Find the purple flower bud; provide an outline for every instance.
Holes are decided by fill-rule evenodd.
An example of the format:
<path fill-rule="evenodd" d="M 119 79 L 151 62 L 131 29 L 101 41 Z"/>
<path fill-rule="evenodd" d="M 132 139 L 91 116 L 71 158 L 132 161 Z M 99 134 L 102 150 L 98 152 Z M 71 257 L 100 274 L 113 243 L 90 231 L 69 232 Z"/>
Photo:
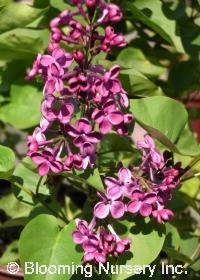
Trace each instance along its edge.
<path fill-rule="evenodd" d="M 122 19 L 123 15 L 121 10 L 117 5 L 113 4 L 108 4 L 107 6 L 108 12 L 108 16 L 110 21 L 114 22 L 118 22 Z"/>
<path fill-rule="evenodd" d="M 94 8 L 97 3 L 97 0 L 85 0 L 85 3 L 86 5 L 89 9 Z"/>
<path fill-rule="evenodd" d="M 60 17 L 58 17 L 54 18 L 52 21 L 51 19 L 50 26 L 51 28 L 58 27 L 60 23 L 61 20 Z"/>
<path fill-rule="evenodd" d="M 74 60 L 79 63 L 80 62 L 82 62 L 84 60 L 85 56 L 83 52 L 79 50 L 75 50 L 73 53 Z"/>
<path fill-rule="evenodd" d="M 162 223 L 168 221 L 170 217 L 173 217 L 174 215 L 172 211 L 168 209 L 162 209 L 160 210 L 154 210 L 152 213 L 153 217 L 156 218 L 158 223 Z"/>

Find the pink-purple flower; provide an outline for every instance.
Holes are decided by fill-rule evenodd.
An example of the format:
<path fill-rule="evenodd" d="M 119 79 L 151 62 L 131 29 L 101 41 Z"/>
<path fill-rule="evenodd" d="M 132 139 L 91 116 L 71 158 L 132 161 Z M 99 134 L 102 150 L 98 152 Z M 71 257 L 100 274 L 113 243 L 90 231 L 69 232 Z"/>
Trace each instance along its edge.
<path fill-rule="evenodd" d="M 66 131 L 70 136 L 74 138 L 74 140 L 73 142 L 76 147 L 80 147 L 86 142 L 94 143 L 95 144 L 101 141 L 101 137 L 100 133 L 96 132 L 93 131 L 91 123 L 85 118 L 82 118 L 76 122 L 75 127 L 69 126 L 71 125 L 66 126 Z"/>
<path fill-rule="evenodd" d="M 94 208 L 94 214 L 97 218 L 101 219 L 105 219 L 110 213 L 113 218 L 118 219 L 122 217 L 124 215 L 125 211 L 125 206 L 121 199 L 120 198 L 114 199 L 116 198 L 111 198 L 107 195 L 103 193 L 98 193 L 98 194 L 102 201 L 96 204 Z"/>
<path fill-rule="evenodd" d="M 44 176 L 48 174 L 49 171 L 51 171 L 54 173 L 59 173 L 63 170 L 63 166 L 62 162 L 58 159 L 56 157 L 53 151 L 49 148 L 41 152 L 33 152 L 31 155 L 31 157 L 34 163 L 38 164 L 38 171 L 40 175 L 40 176 Z"/>

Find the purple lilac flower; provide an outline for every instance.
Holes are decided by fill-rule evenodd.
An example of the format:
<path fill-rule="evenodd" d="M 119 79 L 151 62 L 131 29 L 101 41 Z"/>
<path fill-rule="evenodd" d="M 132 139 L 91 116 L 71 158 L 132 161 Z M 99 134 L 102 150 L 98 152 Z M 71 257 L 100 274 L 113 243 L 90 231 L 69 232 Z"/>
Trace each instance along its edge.
<path fill-rule="evenodd" d="M 118 199 L 118 198 L 126 196 L 131 197 L 131 195 L 134 189 L 137 188 L 137 184 L 133 178 L 132 175 L 131 171 L 127 168 L 121 168 L 118 173 L 118 179 L 116 179 L 112 177 L 106 177 L 104 182 L 107 187 L 107 194 L 109 198 Z"/>
<path fill-rule="evenodd" d="M 173 217 L 174 216 L 173 212 L 169 209 L 161 209 L 159 210 L 154 210 L 152 213 L 153 217 L 157 220 L 157 222 L 161 224 L 161 223 L 166 222 L 170 219 L 169 218 Z"/>
<path fill-rule="evenodd" d="M 127 207 L 127 211 L 134 214 L 138 212 L 143 216 L 145 217 L 150 216 L 153 210 L 153 202 L 154 204 L 157 200 L 157 195 L 154 193 L 143 193 L 143 192 L 139 190 L 135 190 L 132 194 L 132 200 L 128 203 Z"/>
<path fill-rule="evenodd" d="M 118 125 L 123 122 L 124 118 L 124 116 L 122 112 L 117 109 L 116 104 L 113 100 L 108 100 L 103 106 L 102 110 L 97 109 L 93 112 L 92 117 L 97 124 L 99 124 L 99 128 L 101 133 L 103 134 L 107 134 L 111 130 L 113 125 Z"/>
<path fill-rule="evenodd" d="M 50 122 L 58 121 L 62 124 L 66 124 L 69 123 L 72 117 L 72 115 L 74 111 L 74 106 L 70 103 L 60 101 L 52 96 L 50 96 L 42 103 L 41 110 L 45 119 L 49 121 Z"/>
<path fill-rule="evenodd" d="M 61 161 L 55 157 L 53 150 L 49 149 L 47 149 L 42 152 L 43 153 L 37 152 L 35 152 L 31 154 L 31 157 L 34 163 L 38 164 L 38 171 L 41 177 L 47 175 L 49 171 L 52 171 L 54 173 L 60 173 L 63 169 L 63 165 Z"/>
<path fill-rule="evenodd" d="M 40 125 L 34 130 L 33 135 L 28 137 L 28 154 L 38 166 L 38 171 L 41 176 L 45 176 L 50 172 L 58 174 L 64 171 L 70 171 L 74 169 L 83 170 L 94 167 L 96 161 L 97 147 L 103 136 L 113 129 L 120 135 L 128 135 L 128 125 L 133 122 L 133 115 L 128 112 L 129 100 L 126 92 L 123 88 L 119 79 L 120 71 L 120 65 L 115 65 L 106 71 L 102 65 L 93 64 L 93 58 L 101 52 L 109 52 L 113 46 L 123 47 L 127 44 L 122 33 L 116 33 L 112 26 L 103 26 L 109 22 L 119 22 L 123 15 L 121 10 L 117 5 L 100 0 L 71 0 L 71 4 L 77 7 L 74 11 L 67 10 L 62 12 L 50 22 L 51 34 L 48 46 L 48 54 L 39 54 L 27 76 L 27 79 L 32 79 L 38 74 L 44 81 L 44 100 L 41 106 L 42 115 Z M 142 162 L 137 166 L 124 167 L 120 165 L 117 178 L 109 176 L 104 181 L 106 188 L 104 193 L 97 192 L 100 200 L 94 207 L 94 217 L 89 225 L 85 220 L 76 219 L 76 229 L 72 236 L 75 243 L 81 246 L 84 252 L 83 262 L 105 263 L 109 256 L 116 257 L 130 249 L 131 240 L 127 238 L 120 239 L 110 224 L 102 227 L 102 218 L 107 224 L 107 217 L 111 214 L 112 219 L 121 219 L 126 212 L 155 218 L 159 224 L 165 222 L 174 215 L 171 210 L 165 208 L 166 202 L 172 198 L 172 190 L 180 184 L 180 175 L 182 171 L 180 163 L 174 164 L 170 154 L 166 151 L 163 155 L 157 149 L 153 140 L 149 135 L 145 135 L 144 140 L 137 143 L 137 148 L 142 151 Z M 64 50 L 62 46 L 67 43 L 78 47 L 71 53 Z M 105 29 L 103 33 L 98 30 L 100 25 Z M 96 123 L 99 127 L 99 131 L 96 131 Z M 84 21 L 77 20 L 81 16 Z M 97 18 L 94 23 L 94 14 Z"/>
<path fill-rule="evenodd" d="M 94 208 L 94 214 L 97 218 L 102 219 L 106 218 L 111 212 L 112 217 L 116 219 L 120 218 L 124 215 L 125 211 L 125 206 L 121 199 L 120 198 L 116 198 L 118 199 L 108 197 L 108 195 L 101 193 L 98 192 L 99 197 L 103 200 L 102 201 L 96 204 Z"/>
<path fill-rule="evenodd" d="M 66 126 L 66 131 L 68 134 L 69 135 L 74 138 L 74 140 L 73 142 L 76 147 L 80 147 L 86 142 L 90 142 L 95 144 L 99 142 L 101 140 L 101 136 L 100 133 L 92 131 L 92 126 L 89 121 L 85 118 L 82 118 L 76 122 L 75 128 L 71 126 L 70 125 Z"/>

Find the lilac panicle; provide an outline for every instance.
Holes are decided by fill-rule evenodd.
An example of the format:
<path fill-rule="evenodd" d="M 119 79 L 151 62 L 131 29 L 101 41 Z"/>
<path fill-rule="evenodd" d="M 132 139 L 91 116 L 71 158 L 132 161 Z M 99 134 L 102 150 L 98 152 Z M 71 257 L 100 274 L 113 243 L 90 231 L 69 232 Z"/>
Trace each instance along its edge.
<path fill-rule="evenodd" d="M 51 34 L 48 49 L 48 54 L 38 54 L 32 68 L 27 75 L 27 79 L 31 80 L 36 76 L 40 76 L 44 84 L 43 93 L 44 99 L 41 105 L 42 118 L 40 124 L 28 138 L 28 154 L 37 165 L 40 176 L 44 176 L 50 173 L 58 174 L 64 171 L 70 171 L 74 169 L 81 170 L 94 167 L 97 156 L 97 147 L 104 135 L 113 130 L 118 134 L 124 136 L 128 135 L 128 125 L 133 122 L 133 115 L 128 112 L 129 102 L 127 94 L 119 80 L 120 66 L 115 64 L 108 71 L 101 65 L 93 64 L 93 59 L 101 52 L 109 53 L 113 47 L 124 47 L 126 43 L 123 34 L 115 32 L 110 23 L 118 23 L 123 17 L 122 11 L 117 5 L 100 0 L 71 0 L 71 4 L 77 6 L 75 11 L 67 10 L 62 12 L 50 22 Z M 82 247 L 84 253 L 83 262 L 105 263 L 109 256 L 117 257 L 124 252 L 130 250 L 131 240 L 127 238 L 120 239 L 112 227 L 108 222 L 108 218 L 121 219 L 128 212 L 131 216 L 139 215 L 146 217 L 152 217 L 159 223 L 167 222 L 173 216 L 173 212 L 165 207 L 167 202 L 172 196 L 172 190 L 178 186 L 180 175 L 182 171 L 180 163 L 174 165 L 168 152 L 162 155 L 156 147 L 154 141 L 149 135 L 145 135 L 144 140 L 137 143 L 137 147 L 142 153 L 142 160 L 140 165 L 127 168 L 120 166 L 117 177 L 107 177 L 103 180 L 106 187 L 105 193 L 97 192 L 99 200 L 94 207 L 93 218 L 89 225 L 85 220 L 76 219 L 76 229 L 72 235 L 73 241 Z M 65 43 L 74 45 L 75 49 L 71 53 L 62 48 Z M 82 16 L 85 23 L 77 21 L 76 16 Z M 99 31 L 100 26 L 104 28 L 104 32 Z M 102 227 L 103 220 L 106 225 Z"/>
<path fill-rule="evenodd" d="M 51 164 L 45 163 L 56 161 L 56 152 L 52 153 L 50 162 L 45 155 L 47 149 L 60 150 L 59 163 L 63 164 L 59 170 L 86 169 L 94 166 L 96 159 L 96 149 L 97 145 L 101 140 L 103 135 L 115 129 L 118 134 L 127 135 L 128 131 L 127 126 L 133 119 L 125 112 L 129 105 L 126 91 L 123 88 L 119 79 L 120 69 L 119 65 L 114 65 L 110 70 L 106 71 L 102 65 L 97 65 L 93 64 L 93 58 L 102 51 L 110 51 L 113 46 L 117 46 L 122 47 L 126 44 L 123 35 L 115 32 L 113 28 L 109 26 L 105 27 L 105 35 L 99 34 L 99 27 L 109 22 L 116 22 L 120 21 L 122 17 L 122 13 L 119 7 L 114 4 L 108 4 L 102 0 L 77 1 L 71 3 L 77 6 L 77 11 L 63 11 L 55 18 L 51 20 L 50 25 L 51 31 L 50 42 L 48 48 L 49 54 L 39 54 L 27 76 L 27 80 L 39 75 L 43 79 L 44 85 L 44 100 L 41 105 L 42 121 L 41 125 L 34 131 L 33 135 L 28 137 L 28 154 L 37 165 L 39 174 L 47 174 L 58 170 L 51 167 Z M 73 45 L 78 48 L 71 53 L 66 51 L 61 45 L 64 42 Z M 41 169 L 41 163 L 35 161 L 35 153 L 40 153 L 40 157 L 43 157 L 45 164 L 43 162 Z M 75 16 L 82 16 L 85 22 L 85 25 L 77 20 Z M 68 26 L 68 33 L 65 33 L 61 27 Z M 73 118 L 79 114 L 79 118 L 74 125 Z M 44 140 L 49 138 L 53 140 L 49 142 Z M 98 124 L 99 129 L 95 130 L 96 124 Z"/>

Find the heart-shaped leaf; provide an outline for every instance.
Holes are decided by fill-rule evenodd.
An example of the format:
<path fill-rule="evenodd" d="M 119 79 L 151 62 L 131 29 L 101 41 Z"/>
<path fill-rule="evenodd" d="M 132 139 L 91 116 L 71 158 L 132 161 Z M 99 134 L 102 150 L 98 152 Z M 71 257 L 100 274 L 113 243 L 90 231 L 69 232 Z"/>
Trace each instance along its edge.
<path fill-rule="evenodd" d="M 188 127 L 188 114 L 184 106 L 179 102 L 167 97 L 156 96 L 135 100 L 131 100 L 131 110 L 137 122 L 143 127 L 154 137 L 158 139 L 158 140 L 172 151 L 186 155 L 194 156 L 199 154 L 200 150 L 191 132 Z M 187 146 L 184 144 L 187 143 Z"/>
<path fill-rule="evenodd" d="M 0 9 L 0 33 L 1 33 L 14 29 L 18 27 L 23 27 L 27 25 L 35 20 L 47 11 L 46 9 L 40 9 L 34 8 L 28 5 L 16 3 L 12 3 L 10 4 L 5 6 Z"/>
<path fill-rule="evenodd" d="M 25 274 L 25 280 L 66 280 L 71 279 L 72 273 L 68 272 L 66 267 L 61 270 L 61 266 L 67 266 L 77 265 L 81 263 L 82 255 L 77 249 L 72 239 L 72 233 L 75 229 L 75 225 L 74 221 L 71 222 L 61 230 L 58 225 L 56 218 L 50 215 L 42 214 L 33 219 L 30 223 L 27 224 L 20 237 L 19 246 L 20 260 L 21 264 L 24 269 L 32 264 L 36 266 L 37 262 L 39 267 L 40 265 L 46 266 L 49 272 L 42 274 L 36 273 L 36 269 L 32 274 Z M 32 272 L 32 268 L 28 268 L 26 272 Z M 58 266 L 60 266 L 60 273 L 58 273 Z M 53 271 L 55 273 L 50 273 Z"/>
<path fill-rule="evenodd" d="M 12 85 L 10 95 L 11 95 L 11 99 L 10 103 L 0 108 L 0 119 L 4 121 L 5 122 L 10 124 L 16 128 L 21 129 L 26 129 L 30 127 L 32 127 L 38 124 L 40 120 L 41 115 L 40 110 L 40 105 L 42 98 L 42 94 L 37 88 L 30 85 L 26 85 L 22 84 L 23 85 Z"/>
<path fill-rule="evenodd" d="M 15 156 L 12 150 L 7 147 L 0 145 L 0 179 L 8 179 L 11 175 L 13 171 L 14 168 Z"/>

